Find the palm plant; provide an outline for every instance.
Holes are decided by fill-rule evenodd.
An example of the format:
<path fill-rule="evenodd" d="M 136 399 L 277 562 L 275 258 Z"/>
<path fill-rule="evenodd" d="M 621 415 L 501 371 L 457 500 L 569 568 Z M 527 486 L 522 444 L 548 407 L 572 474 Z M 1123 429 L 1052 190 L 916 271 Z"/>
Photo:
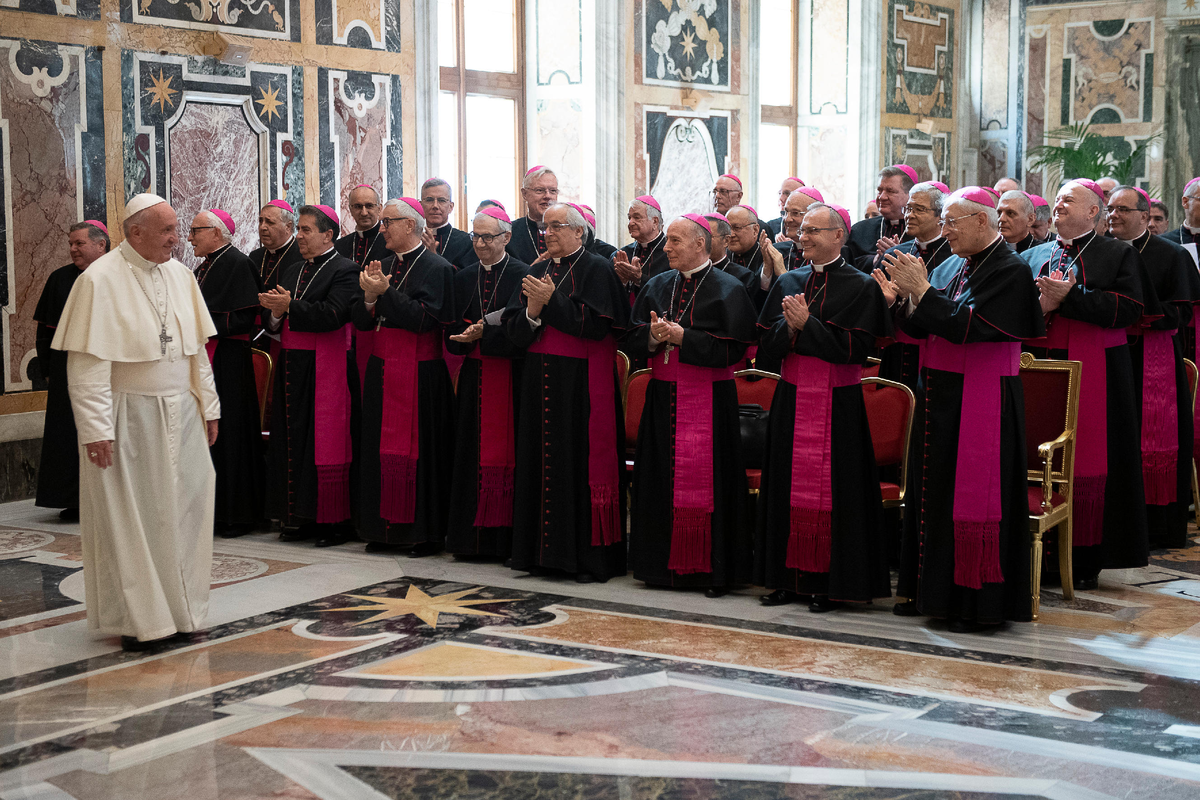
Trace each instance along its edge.
<path fill-rule="evenodd" d="M 1046 144 L 1029 148 L 1029 169 L 1033 171 L 1045 170 L 1060 179 L 1085 178 L 1094 180 L 1110 176 L 1123 184 L 1129 184 L 1136 179 L 1136 168 L 1144 162 L 1151 145 L 1162 140 L 1162 131 L 1158 132 L 1137 143 L 1124 158 L 1117 156 L 1127 142 L 1119 137 L 1104 136 L 1092 130 L 1087 122 L 1050 130 L 1045 135 L 1046 140 L 1060 140 L 1062 145 Z"/>

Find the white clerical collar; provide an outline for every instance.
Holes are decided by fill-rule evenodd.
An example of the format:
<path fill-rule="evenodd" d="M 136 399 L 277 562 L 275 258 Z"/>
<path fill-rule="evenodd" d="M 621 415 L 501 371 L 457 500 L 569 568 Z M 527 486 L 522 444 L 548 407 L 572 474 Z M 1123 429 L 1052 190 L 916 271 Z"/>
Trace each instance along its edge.
<path fill-rule="evenodd" d="M 661 239 L 665 234 L 662 232 L 659 233 L 647 241 L 646 242 L 642 242 L 635 239 L 636 244 L 641 247 L 649 247 L 653 245 Z"/>
<path fill-rule="evenodd" d="M 148 271 L 158 266 L 158 263 L 146 259 L 139 254 L 126 239 L 119 246 L 125 259 L 134 265 L 144 270 Z"/>
<path fill-rule="evenodd" d="M 837 257 L 830 261 L 819 265 L 815 264 L 811 265 L 813 271 L 820 273 L 824 272 L 826 268 L 830 267 L 841 260 L 841 256 L 840 253 Z"/>
<path fill-rule="evenodd" d="M 452 227 L 452 223 L 448 220 L 447 222 L 442 224 L 442 225 L 435 228 L 435 231 L 439 231 L 445 228 Z"/>
<path fill-rule="evenodd" d="M 335 248 L 331 245 L 327 250 L 319 254 L 312 259 L 311 260 L 315 261 L 316 259 L 328 254 L 328 253 L 332 252 Z"/>
<path fill-rule="evenodd" d="M 940 235 L 938 235 L 929 240 L 925 241 L 918 240 L 917 245 L 922 249 L 926 249 L 932 244 L 942 238 Z"/>
<path fill-rule="evenodd" d="M 578 249 L 565 258 L 567 260 L 573 260 L 577 254 L 579 254 L 583 249 L 582 245 Z M 552 258 L 553 262 L 556 264 L 560 263 L 564 259 L 560 258 Z"/>
<path fill-rule="evenodd" d="M 1142 238 L 1148 233 L 1148 228 L 1141 233 L 1134 237 L 1130 239 L 1125 239 L 1117 237 L 1120 241 L 1130 244 L 1137 241 Z"/>
<path fill-rule="evenodd" d="M 363 230 L 356 231 L 356 234 L 360 237 L 364 237 L 369 233 L 379 228 L 381 223 L 377 222 L 376 224 L 367 229 Z"/>
<path fill-rule="evenodd" d="M 1088 230 L 1076 237 L 1070 238 L 1065 237 L 1060 234 L 1057 237 L 1058 242 L 1065 247 L 1073 245 L 1071 244 L 1094 234 L 1094 230 Z"/>
<path fill-rule="evenodd" d="M 413 252 L 419 248 L 423 246 L 423 242 L 420 241 L 413 247 L 405 251 L 396 254 L 401 258 Z"/>
<path fill-rule="evenodd" d="M 691 270 L 680 273 L 686 278 L 691 278 L 700 271 L 711 265 L 711 260 L 706 260 L 703 264 Z"/>
<path fill-rule="evenodd" d="M 1194 235 L 1200 234 L 1200 227 L 1194 227 L 1184 224 L 1182 227 Z"/>
<path fill-rule="evenodd" d="M 274 249 L 268 249 L 269 254 L 273 255 L 279 252 L 288 248 L 292 243 L 295 239 L 295 235 L 293 234 L 286 243 L 278 248 Z"/>
<path fill-rule="evenodd" d="M 506 257 L 502 255 L 500 259 L 495 262 L 491 264 L 483 264 L 482 261 L 480 263 L 481 267 L 487 271 L 491 271 L 493 267 L 494 267 L 501 263 Z"/>

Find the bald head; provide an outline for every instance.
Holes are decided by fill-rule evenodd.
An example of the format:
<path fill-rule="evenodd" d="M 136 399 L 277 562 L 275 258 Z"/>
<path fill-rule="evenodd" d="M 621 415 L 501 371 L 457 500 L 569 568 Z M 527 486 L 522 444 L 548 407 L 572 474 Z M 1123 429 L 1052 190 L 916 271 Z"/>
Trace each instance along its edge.
<path fill-rule="evenodd" d="M 798 239 L 800 226 L 805 215 L 809 208 L 817 202 L 813 197 L 798 191 L 793 191 L 788 197 L 784 207 L 784 229 L 785 235 L 794 240 Z"/>
<path fill-rule="evenodd" d="M 779 202 L 781 217 L 783 214 L 787 200 L 791 193 L 797 189 L 803 187 L 803 183 L 790 177 L 782 182 L 779 193 Z"/>
<path fill-rule="evenodd" d="M 1009 177 L 1004 177 L 997 181 L 993 188 L 997 194 L 1002 195 L 1006 192 L 1013 191 L 1018 191 L 1020 187 L 1019 183 L 1015 180 Z"/>

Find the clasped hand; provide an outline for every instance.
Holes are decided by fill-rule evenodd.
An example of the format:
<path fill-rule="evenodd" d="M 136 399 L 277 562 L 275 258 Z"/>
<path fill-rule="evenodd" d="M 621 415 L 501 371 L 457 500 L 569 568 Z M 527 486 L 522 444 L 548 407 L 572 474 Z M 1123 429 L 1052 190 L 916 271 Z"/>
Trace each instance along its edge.
<path fill-rule="evenodd" d="M 380 261 L 376 260 L 370 262 L 360 274 L 359 282 L 364 294 L 365 303 L 374 303 L 387 289 L 389 285 L 388 277 L 383 274 Z"/>
<path fill-rule="evenodd" d="M 887 273 L 882 277 L 886 278 L 890 275 L 890 286 L 880 285 L 886 296 L 893 285 L 897 292 L 893 297 L 906 296 L 911 297 L 916 303 L 929 287 L 927 268 L 922 259 L 907 253 L 897 253 L 893 252 L 884 256 Z M 876 277 L 877 283 L 880 277 Z"/>
<path fill-rule="evenodd" d="M 555 286 L 552 280 L 548 277 L 539 278 L 528 274 L 522 281 L 522 291 L 527 300 L 527 308 L 529 317 L 537 320 L 542 310 L 549 301 L 555 290 Z"/>
<path fill-rule="evenodd" d="M 784 296 L 781 301 L 784 318 L 792 334 L 797 333 L 803 329 L 810 316 L 809 308 L 804 293 L 794 295 Z"/>
<path fill-rule="evenodd" d="M 1044 314 L 1048 314 L 1058 308 L 1069 292 L 1077 283 L 1074 273 L 1069 271 L 1065 273 L 1060 270 L 1053 270 L 1049 276 L 1037 277 L 1036 284 L 1040 293 L 1039 300 Z"/>
<path fill-rule="evenodd" d="M 655 312 L 651 310 L 650 321 L 650 328 L 651 336 L 658 342 L 664 342 L 676 346 L 681 346 L 685 329 L 681 325 L 659 317 Z"/>
<path fill-rule="evenodd" d="M 287 312 L 289 308 L 291 300 L 291 292 L 281 287 L 276 286 L 267 292 L 259 294 L 258 298 L 261 306 L 271 311 L 273 315 L 278 318 L 282 318 Z"/>

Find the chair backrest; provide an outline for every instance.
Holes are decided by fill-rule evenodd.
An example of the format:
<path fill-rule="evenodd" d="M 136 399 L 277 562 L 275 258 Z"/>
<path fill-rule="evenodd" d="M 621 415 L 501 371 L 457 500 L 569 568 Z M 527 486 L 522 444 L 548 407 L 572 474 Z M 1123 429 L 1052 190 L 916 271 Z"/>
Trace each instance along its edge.
<path fill-rule="evenodd" d="M 624 393 L 628 379 L 630 370 L 630 361 L 627 355 L 621 351 L 617 351 L 616 356 L 616 362 L 617 376 L 622 393 Z"/>
<path fill-rule="evenodd" d="M 735 383 L 738 401 L 739 405 L 757 405 L 766 410 L 770 409 L 779 376 L 774 373 L 753 369 L 748 369 L 735 372 Z"/>
<path fill-rule="evenodd" d="M 636 447 L 639 426 L 645 402 L 645 396 L 652 373 L 651 369 L 641 369 L 629 376 L 626 390 L 625 423 L 626 449 L 631 450 Z"/>
<path fill-rule="evenodd" d="M 865 377 L 861 380 L 864 402 L 877 464 L 881 466 L 903 465 L 907 454 L 915 407 L 915 398 L 911 389 L 900 383 L 876 377 Z M 902 478 L 900 485 L 905 485 Z"/>
<path fill-rule="evenodd" d="M 1186 376 L 1191 393 L 1192 405 L 1194 410 L 1197 395 L 1198 381 L 1200 377 L 1198 373 L 1197 365 L 1188 359 L 1184 359 L 1184 364 Z"/>
<path fill-rule="evenodd" d="M 874 378 L 879 376 L 881 362 L 881 358 L 872 357 L 868 357 L 867 362 L 862 371 L 862 377 L 867 378 Z M 871 386 L 872 390 L 875 387 Z"/>
<path fill-rule="evenodd" d="M 1039 452 L 1040 445 L 1054 441 L 1067 432 L 1075 430 L 1077 422 L 1081 366 L 1080 362 L 1036 359 L 1029 353 L 1021 355 L 1020 368 L 1025 410 L 1027 469 L 1040 475 L 1043 459 Z M 1073 474 L 1074 438 L 1061 450 L 1062 455 L 1056 459 L 1055 479 L 1069 480 Z"/>
<path fill-rule="evenodd" d="M 273 365 L 271 357 L 267 352 L 252 347 L 252 360 L 255 378 L 256 389 L 259 403 L 260 417 L 260 428 L 263 426 L 270 396 L 271 384 L 271 379 L 273 371 Z"/>

